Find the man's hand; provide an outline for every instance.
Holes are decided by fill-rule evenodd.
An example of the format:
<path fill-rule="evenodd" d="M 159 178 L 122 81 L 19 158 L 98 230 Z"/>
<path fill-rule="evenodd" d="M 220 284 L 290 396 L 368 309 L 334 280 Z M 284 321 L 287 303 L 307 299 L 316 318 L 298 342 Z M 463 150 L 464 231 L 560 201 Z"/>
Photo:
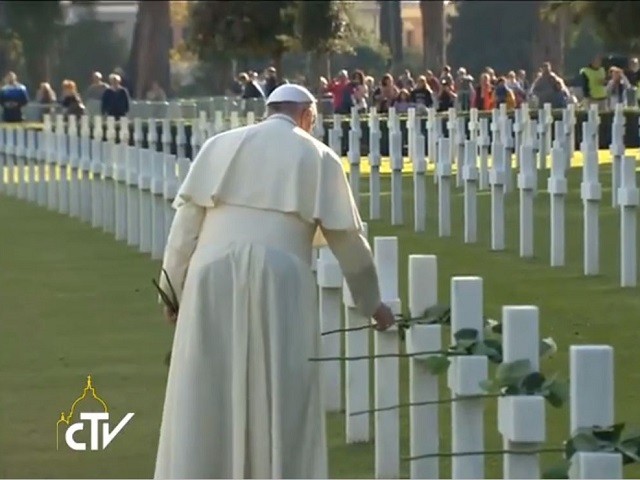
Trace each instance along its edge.
<path fill-rule="evenodd" d="M 177 321 L 177 318 L 178 314 L 166 306 L 164 306 L 164 313 L 165 317 L 167 320 L 171 325 L 175 325 Z"/>
<path fill-rule="evenodd" d="M 374 313 L 373 317 L 376 323 L 375 327 L 377 331 L 382 331 L 386 330 L 397 322 L 394 315 L 390 308 L 386 304 L 382 303 L 380 305 Z"/>

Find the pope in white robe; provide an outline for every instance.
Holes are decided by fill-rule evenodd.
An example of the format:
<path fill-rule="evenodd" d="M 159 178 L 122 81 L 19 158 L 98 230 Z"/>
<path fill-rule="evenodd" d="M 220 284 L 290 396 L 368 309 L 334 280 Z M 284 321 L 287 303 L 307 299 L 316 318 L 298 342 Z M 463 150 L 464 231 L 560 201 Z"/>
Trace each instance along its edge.
<path fill-rule="evenodd" d="M 170 230 L 163 262 L 180 302 L 171 357 L 154 478 L 328 478 L 327 454 L 321 386 L 320 365 L 307 359 L 321 355 L 316 283 L 311 272 L 312 247 L 328 244 L 337 257 L 357 307 L 364 315 L 373 317 L 381 330 L 394 323 L 393 314 L 380 300 L 377 276 L 369 245 L 363 234 L 362 223 L 339 158 L 332 150 L 309 134 L 315 119 L 315 99 L 305 88 L 286 84 L 273 91 L 267 102 L 270 115 L 261 123 L 218 134 L 204 143 L 175 199 L 176 214 Z M 161 288 L 168 290 L 168 283 L 160 276 Z"/>

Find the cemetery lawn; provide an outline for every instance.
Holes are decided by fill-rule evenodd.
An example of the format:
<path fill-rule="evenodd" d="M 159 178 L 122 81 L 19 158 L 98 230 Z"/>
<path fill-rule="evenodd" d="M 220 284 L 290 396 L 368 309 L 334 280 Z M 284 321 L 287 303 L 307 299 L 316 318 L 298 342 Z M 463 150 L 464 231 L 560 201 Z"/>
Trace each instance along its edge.
<path fill-rule="evenodd" d="M 0 478 L 148 478 L 152 477 L 167 370 L 163 360 L 173 333 L 162 319 L 150 279 L 157 274 L 159 263 L 85 224 L 16 199 L 0 196 L 0 299 L 0 422 Z M 382 221 L 369 222 L 371 236 L 399 236 L 401 296 L 406 305 L 407 261 L 408 254 L 436 254 L 439 266 L 439 298 L 448 303 L 450 276 L 476 275 L 484 277 L 485 313 L 499 320 L 501 305 L 538 305 L 540 310 L 542 336 L 552 336 L 560 347 L 556 357 L 542 362 L 542 372 L 568 375 L 568 347 L 572 344 L 602 343 L 615 346 L 616 421 L 640 424 L 640 374 L 635 367 L 638 363 L 640 289 L 619 289 L 619 211 L 610 208 L 609 169 L 603 164 L 601 174 L 604 189 L 601 211 L 601 275 L 591 278 L 582 277 L 582 207 L 579 198 L 580 171 L 573 168 L 569 174 L 570 195 L 567 204 L 567 267 L 549 268 L 548 197 L 542 190 L 535 199 L 535 259 L 518 259 L 518 193 L 509 194 L 506 207 L 507 251 L 489 252 L 489 194 L 483 191 L 479 197 L 479 243 L 465 246 L 462 239 L 462 194 L 455 188 L 452 199 L 452 238 L 438 239 L 433 178 L 427 176 L 428 206 L 427 233 L 413 233 L 412 178 L 406 175 L 404 186 L 405 227 L 390 227 L 389 178 L 383 178 Z M 56 452 L 56 420 L 81 393 L 89 373 L 99 395 L 105 400 L 117 421 L 129 411 L 136 416 L 104 452 L 72 452 L 65 447 Z M 373 478 L 373 444 L 345 446 L 343 414 L 331 414 L 328 421 L 330 472 L 332 478 Z M 547 408 L 547 446 L 558 446 L 567 437 L 569 417 L 568 406 L 559 409 Z M 487 449 L 502 448 L 495 421 L 495 401 L 487 400 Z M 450 451 L 449 409 L 443 406 L 441 418 L 441 451 Z M 408 410 L 401 410 L 402 456 L 408 455 Z M 492 457 L 487 463 L 487 479 L 501 476 L 501 457 Z M 401 362 L 402 401 L 407 401 L 407 363 Z M 558 454 L 543 455 L 543 464 L 548 466 L 560 459 Z M 640 477 L 640 468 L 626 467 L 625 477 Z M 362 196 L 363 219 L 368 218 L 368 197 Z M 442 477 L 449 475 L 449 461 L 443 461 Z M 403 475 L 408 477 L 408 463 L 403 463 Z M 368 182 L 363 178 L 362 191 L 366 193 Z"/>

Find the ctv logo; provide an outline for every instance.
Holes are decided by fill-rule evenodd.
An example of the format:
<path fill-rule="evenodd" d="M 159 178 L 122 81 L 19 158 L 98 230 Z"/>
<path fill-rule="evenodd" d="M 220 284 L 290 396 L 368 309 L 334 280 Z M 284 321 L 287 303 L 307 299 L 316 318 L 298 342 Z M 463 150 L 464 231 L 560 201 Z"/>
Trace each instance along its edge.
<path fill-rule="evenodd" d="M 56 426 L 57 434 L 56 445 L 58 451 L 60 447 L 60 436 L 64 433 L 64 440 L 69 448 L 76 451 L 85 451 L 89 449 L 93 451 L 104 450 L 124 428 L 133 417 L 135 413 L 127 413 L 112 429 L 110 423 L 110 416 L 107 405 L 97 394 L 92 384 L 91 376 L 88 376 L 86 385 L 82 395 L 74 401 L 68 415 L 62 412 Z M 95 412 L 82 412 L 76 415 L 76 411 L 81 401 L 89 401 L 93 400 L 99 410 Z M 80 419 L 74 423 L 70 423 L 74 419 Z"/>

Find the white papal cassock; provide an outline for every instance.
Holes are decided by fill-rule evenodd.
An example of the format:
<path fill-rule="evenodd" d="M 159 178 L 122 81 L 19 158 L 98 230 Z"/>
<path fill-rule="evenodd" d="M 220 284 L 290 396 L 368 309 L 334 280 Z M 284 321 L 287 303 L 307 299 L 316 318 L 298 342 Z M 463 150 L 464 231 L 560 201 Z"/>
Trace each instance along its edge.
<path fill-rule="evenodd" d="M 328 476 L 325 431 L 319 364 L 307 360 L 321 353 L 316 287 L 310 268 L 312 246 L 327 242 L 340 262 L 356 304 L 363 314 L 371 316 L 380 302 L 375 268 L 367 241 L 362 234 L 362 224 L 339 158 L 326 146 L 296 126 L 288 116 L 276 114 L 261 123 L 220 134 L 205 142 L 175 200 L 176 215 L 170 231 L 163 264 L 178 291 L 181 305 L 175 333 L 154 478 L 320 478 Z"/>

